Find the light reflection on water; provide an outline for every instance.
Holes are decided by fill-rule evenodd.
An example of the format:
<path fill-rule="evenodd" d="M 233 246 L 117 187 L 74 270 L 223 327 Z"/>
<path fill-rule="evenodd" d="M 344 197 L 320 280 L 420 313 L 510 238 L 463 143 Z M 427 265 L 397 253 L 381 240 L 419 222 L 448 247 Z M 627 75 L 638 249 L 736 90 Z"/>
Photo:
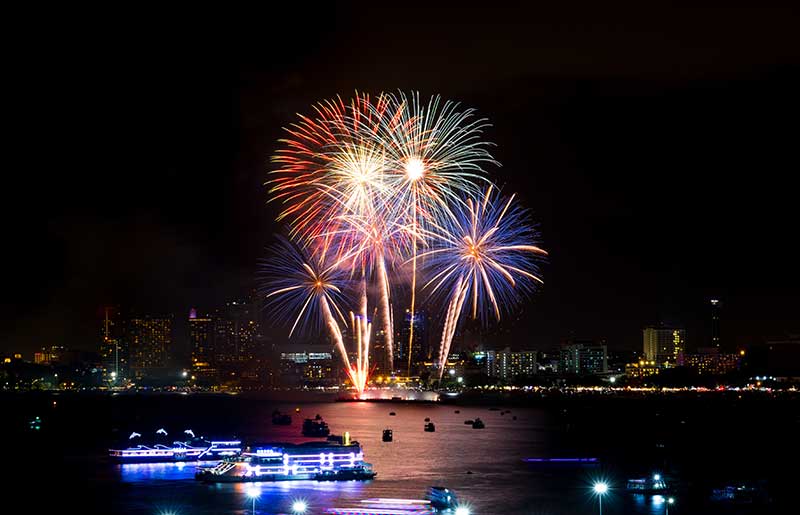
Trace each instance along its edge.
<path fill-rule="evenodd" d="M 289 513 L 292 501 L 301 498 L 309 504 L 308 515 L 323 514 L 328 508 L 354 506 L 368 498 L 422 498 L 429 486 L 437 485 L 452 488 L 461 500 L 471 505 L 473 515 L 517 514 L 538 515 L 597 512 L 597 500 L 591 493 L 591 484 L 605 469 L 581 466 L 552 467 L 530 466 L 523 458 L 553 455 L 551 419 L 542 412 L 532 409 L 514 409 L 506 415 L 480 407 L 457 407 L 434 404 L 374 403 L 365 402 L 292 405 L 280 405 L 266 402 L 254 409 L 237 435 L 248 441 L 300 442 L 310 440 L 299 435 L 303 419 L 320 413 L 335 435 L 347 431 L 364 447 L 365 461 L 372 463 L 379 476 L 373 481 L 322 482 L 308 481 L 208 484 L 194 480 L 195 463 L 137 464 L 116 465 L 110 470 L 109 487 L 114 489 L 115 513 L 151 515 L 169 510 L 176 515 L 186 514 L 251 513 L 254 502 L 246 494 L 250 487 L 261 491 L 255 503 L 255 512 L 262 515 Z M 612 488 L 603 500 L 603 513 L 663 514 L 665 506 L 643 495 L 640 499 L 624 493 L 624 478 L 611 477 Z M 276 426 L 271 423 L 271 412 L 276 408 L 292 415 L 291 426 Z M 463 421 L 479 417 L 487 424 L 485 429 L 474 429 Z M 393 429 L 394 442 L 382 442 L 382 430 Z M 427 417 L 437 425 L 434 433 L 422 431 Z M 199 428 L 202 420 L 192 423 Z"/>

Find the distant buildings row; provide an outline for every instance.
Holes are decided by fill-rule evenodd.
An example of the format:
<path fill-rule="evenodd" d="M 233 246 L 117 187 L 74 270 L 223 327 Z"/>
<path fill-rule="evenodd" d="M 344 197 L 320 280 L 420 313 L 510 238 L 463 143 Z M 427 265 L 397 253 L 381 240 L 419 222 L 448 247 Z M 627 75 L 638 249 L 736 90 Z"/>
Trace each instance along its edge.
<path fill-rule="evenodd" d="M 120 385 L 180 377 L 187 383 L 200 386 L 240 385 L 245 381 L 256 387 L 336 386 L 347 380 L 340 359 L 330 342 L 323 337 L 317 342 L 272 346 L 263 334 L 259 308 L 253 301 L 232 301 L 211 312 L 200 313 L 193 308 L 181 323 L 186 326 L 190 355 L 183 360 L 175 356 L 175 320 L 173 316 L 126 314 L 116 306 L 103 308 L 97 358 L 56 346 L 44 348 L 34 356 L 34 363 L 44 365 L 62 365 L 80 361 L 88 362 L 91 377 L 100 374 L 105 385 Z M 570 339 L 554 350 L 490 349 L 478 343 L 458 340 L 447 361 L 445 379 L 473 383 L 488 380 L 506 382 L 523 381 L 527 378 L 626 378 L 645 381 L 670 369 L 688 370 L 699 376 L 720 376 L 739 370 L 747 358 L 749 367 L 762 374 L 800 368 L 800 341 L 793 338 L 768 344 L 726 354 L 719 343 L 719 301 L 711 300 L 711 333 L 710 344 L 687 353 L 687 332 L 685 328 L 662 325 L 649 326 L 642 329 L 642 353 L 609 352 L 606 340 Z M 413 318 L 407 310 L 393 337 L 393 366 L 386 358 L 386 335 L 379 331 L 373 337 L 371 361 L 375 366 L 372 376 L 381 382 L 416 379 L 422 382 L 437 375 L 434 365 L 436 337 L 431 330 L 431 318 L 421 309 Z M 409 346 L 412 323 L 414 328 L 413 338 Z"/>
<path fill-rule="evenodd" d="M 105 307 L 102 321 L 99 353 L 109 382 L 118 382 L 148 378 L 164 378 L 183 366 L 177 363 L 174 346 L 175 321 L 173 315 L 161 316 L 125 314 L 117 307 Z M 232 301 L 214 312 L 201 315 L 193 308 L 188 315 L 188 337 L 191 355 L 188 374 L 201 381 L 219 382 L 229 374 L 238 375 L 255 363 L 260 339 L 260 328 L 257 305 L 246 301 Z"/>

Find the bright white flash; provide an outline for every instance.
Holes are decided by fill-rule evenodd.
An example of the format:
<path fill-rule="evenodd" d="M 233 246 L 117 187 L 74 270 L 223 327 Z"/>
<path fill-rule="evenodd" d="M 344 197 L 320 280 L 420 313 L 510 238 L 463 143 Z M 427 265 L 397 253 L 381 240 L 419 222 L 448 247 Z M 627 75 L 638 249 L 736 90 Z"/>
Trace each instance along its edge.
<path fill-rule="evenodd" d="M 423 176 L 424 172 L 424 166 L 423 161 L 415 157 L 408 160 L 405 167 L 406 174 L 407 178 L 411 181 L 419 180 Z"/>

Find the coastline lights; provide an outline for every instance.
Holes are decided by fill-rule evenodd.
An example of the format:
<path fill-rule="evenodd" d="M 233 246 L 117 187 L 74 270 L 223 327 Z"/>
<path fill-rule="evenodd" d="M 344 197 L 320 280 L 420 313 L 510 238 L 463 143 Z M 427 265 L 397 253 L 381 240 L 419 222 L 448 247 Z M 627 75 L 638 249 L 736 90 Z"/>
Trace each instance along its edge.
<path fill-rule="evenodd" d="M 306 513 L 308 506 L 306 502 L 301 499 L 293 501 L 291 508 L 293 514 L 297 515 L 301 515 Z"/>
<path fill-rule="evenodd" d="M 606 482 L 601 481 L 599 482 L 595 482 L 593 486 L 593 491 L 598 498 L 599 514 L 602 515 L 602 498 L 608 491 L 608 486 Z"/>

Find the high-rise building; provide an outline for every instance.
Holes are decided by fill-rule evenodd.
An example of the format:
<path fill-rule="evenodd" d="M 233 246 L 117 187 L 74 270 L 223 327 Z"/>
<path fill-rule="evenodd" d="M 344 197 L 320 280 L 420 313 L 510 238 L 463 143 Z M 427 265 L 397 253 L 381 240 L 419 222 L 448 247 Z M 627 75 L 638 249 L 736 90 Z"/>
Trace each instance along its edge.
<path fill-rule="evenodd" d="M 238 364 L 252 361 L 255 357 L 257 351 L 256 346 L 260 329 L 258 321 L 259 314 L 257 309 L 252 302 L 238 300 L 228 302 L 224 308 L 218 310 L 214 317 L 214 333 L 213 356 L 217 364 L 226 368 L 237 368 Z"/>
<path fill-rule="evenodd" d="M 208 379 L 215 377 L 216 373 L 214 354 L 214 319 L 209 315 L 197 317 L 196 309 L 192 308 L 189 315 L 189 340 L 191 351 L 192 372 L 197 378 Z"/>
<path fill-rule="evenodd" d="M 720 351 L 720 301 L 717 299 L 710 299 L 711 311 L 711 347 L 714 347 Z"/>
<path fill-rule="evenodd" d="M 646 361 L 654 361 L 659 364 L 668 363 L 682 365 L 682 357 L 685 351 L 686 337 L 686 330 L 682 328 L 661 326 L 650 326 L 643 329 L 643 347 L 644 357 Z"/>
<path fill-rule="evenodd" d="M 328 345 L 310 345 L 287 345 L 282 347 L 279 354 L 280 364 L 279 380 L 285 386 L 335 386 L 338 382 L 338 370 L 334 363 L 334 357 Z"/>
<path fill-rule="evenodd" d="M 104 380 L 109 381 L 120 381 L 128 375 L 128 367 L 129 359 L 127 342 L 124 336 L 124 323 L 120 308 L 116 306 L 104 306 L 100 330 L 100 355 L 103 368 Z"/>
<path fill-rule="evenodd" d="M 590 340 L 585 342 L 573 341 L 566 345 L 562 346 L 560 353 L 561 357 L 560 361 L 559 372 L 566 374 L 591 375 L 608 373 L 608 359 L 607 346 L 604 344 L 599 344 Z"/>
<path fill-rule="evenodd" d="M 485 368 L 487 375 L 494 377 L 498 377 L 505 380 L 512 380 L 518 377 L 529 377 L 534 375 L 537 370 L 537 352 L 531 350 L 515 351 L 511 351 L 509 347 L 501 351 L 485 351 Z"/>
<path fill-rule="evenodd" d="M 420 308 L 412 318 L 411 310 L 406 309 L 402 322 L 397 329 L 394 344 L 394 363 L 395 369 L 410 375 L 419 374 L 421 365 L 425 360 L 430 358 L 431 350 L 428 344 L 428 329 L 430 322 L 427 312 Z M 414 325 L 413 340 L 409 359 L 409 343 L 412 320 Z"/>
<path fill-rule="evenodd" d="M 386 354 L 386 337 L 383 328 L 375 328 L 373 325 L 373 333 L 371 338 L 370 351 L 370 362 L 375 369 L 372 375 L 390 375 L 391 371 Z"/>
<path fill-rule="evenodd" d="M 173 319 L 172 315 L 161 317 L 145 316 L 133 316 L 128 322 L 126 338 L 128 342 L 130 357 L 130 368 L 135 377 L 139 378 L 149 376 L 161 376 L 166 373 L 172 349 L 172 337 Z"/>
<path fill-rule="evenodd" d="M 580 360 L 580 373 L 586 375 L 591 375 L 604 374 L 608 372 L 607 359 L 607 345 L 588 345 L 581 349 L 579 356 Z"/>

